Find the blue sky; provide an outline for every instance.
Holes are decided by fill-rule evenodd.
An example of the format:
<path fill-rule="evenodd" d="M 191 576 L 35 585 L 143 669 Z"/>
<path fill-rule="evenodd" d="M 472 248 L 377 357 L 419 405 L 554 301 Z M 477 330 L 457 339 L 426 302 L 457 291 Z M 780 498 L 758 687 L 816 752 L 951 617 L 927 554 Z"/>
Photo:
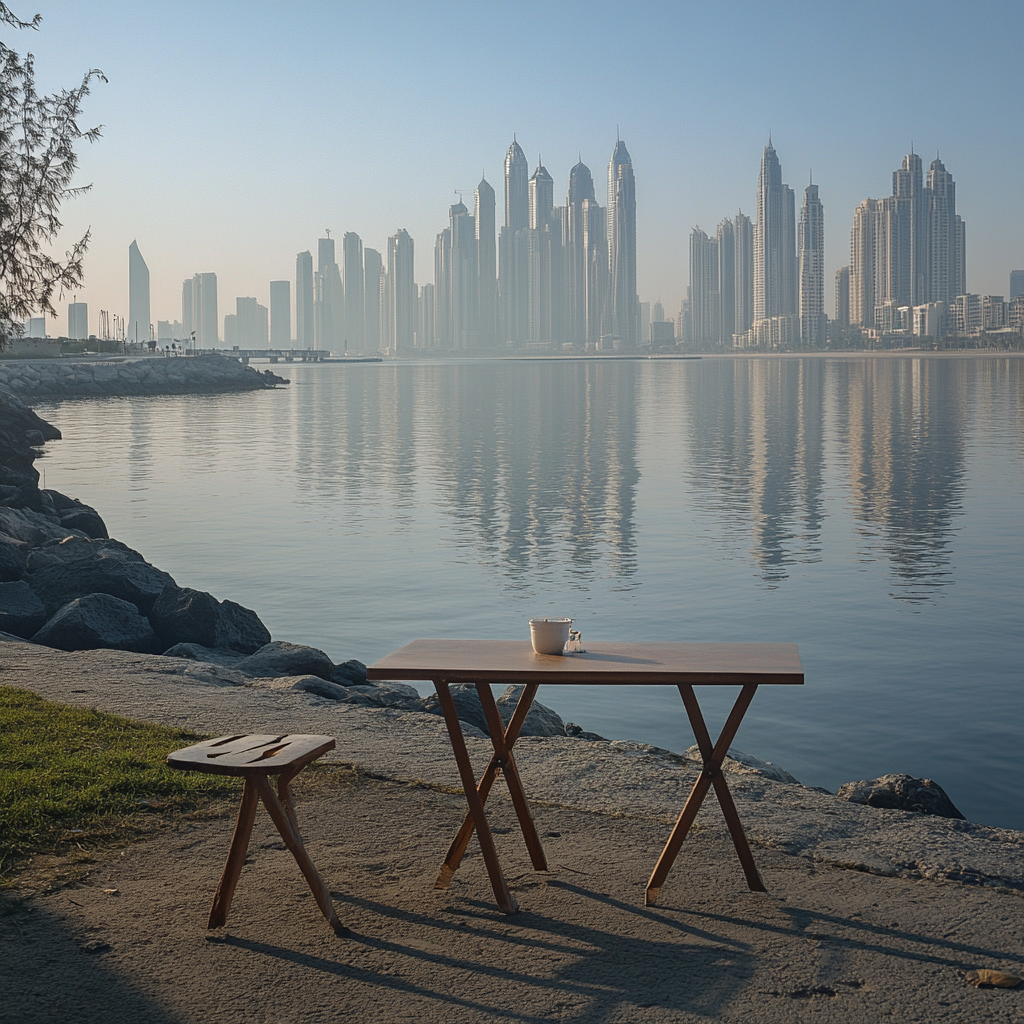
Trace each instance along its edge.
<path fill-rule="evenodd" d="M 101 308 L 127 313 L 127 248 L 136 237 L 152 273 L 153 320 L 180 317 L 180 281 L 198 271 L 217 272 L 222 315 L 240 294 L 267 301 L 269 280 L 294 277 L 294 253 L 314 247 L 324 228 L 358 231 L 366 245 L 383 251 L 387 235 L 404 226 L 415 239 L 418 283 L 432 280 L 432 245 L 459 188 L 471 193 L 483 169 L 501 199 L 503 155 L 515 131 L 533 167 L 540 153 L 563 202 L 569 168 L 581 153 L 602 193 L 617 126 L 634 160 L 638 201 L 639 295 L 675 311 L 688 281 L 688 232 L 696 224 L 708 231 L 739 208 L 752 215 L 759 157 L 769 131 L 797 201 L 812 169 L 825 207 L 828 291 L 836 268 L 848 262 L 849 228 L 856 203 L 891 192 L 891 175 L 912 143 L 928 164 L 937 151 L 957 182 L 958 209 L 967 222 L 969 290 L 1005 295 L 1010 269 L 1024 267 L 1024 2 L 534 4 L 111 2 L 10 0 L 16 14 L 43 14 L 40 32 L 3 32 L 8 45 L 35 53 L 41 88 L 69 86 L 89 67 L 101 68 L 109 79 L 88 98 L 84 122 L 104 125 L 104 139 L 82 151 L 80 179 L 94 190 L 65 206 L 66 238 L 91 226 L 93 237 L 81 299 L 89 302 L 91 331 Z"/>

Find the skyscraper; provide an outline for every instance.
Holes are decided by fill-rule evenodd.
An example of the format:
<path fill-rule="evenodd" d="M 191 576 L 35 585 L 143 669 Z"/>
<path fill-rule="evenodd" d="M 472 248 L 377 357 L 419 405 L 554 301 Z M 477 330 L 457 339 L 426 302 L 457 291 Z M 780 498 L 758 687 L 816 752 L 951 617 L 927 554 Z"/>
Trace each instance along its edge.
<path fill-rule="evenodd" d="M 296 339 L 299 349 L 312 350 L 315 344 L 314 321 L 314 278 L 312 254 L 307 250 L 296 255 Z"/>
<path fill-rule="evenodd" d="M 83 340 L 88 339 L 88 305 L 84 303 L 76 301 L 68 304 L 68 339 Z"/>
<path fill-rule="evenodd" d="M 335 260 L 335 239 L 328 237 L 318 239 L 318 264 L 314 284 L 314 347 L 321 350 L 341 349 L 344 342 L 344 291 L 339 267 Z"/>
<path fill-rule="evenodd" d="M 452 231 L 450 226 L 437 233 L 434 250 L 434 274 L 435 296 L 434 308 L 435 326 L 435 339 L 438 347 L 448 350 L 453 349 L 451 311 L 452 273 Z"/>
<path fill-rule="evenodd" d="M 412 348 L 417 315 L 418 295 L 414 279 L 414 247 L 413 240 L 406 229 L 399 229 L 388 241 L 387 290 L 387 309 L 389 324 L 389 349 L 394 354 L 407 354 Z"/>
<path fill-rule="evenodd" d="M 528 164 L 524 153 L 515 138 L 507 151 L 504 166 L 505 200 L 505 226 L 515 231 L 529 226 L 529 210 L 528 189 L 529 177 Z"/>
<path fill-rule="evenodd" d="M 566 205 L 565 266 L 566 339 L 576 345 L 582 345 L 587 339 L 587 314 L 586 307 L 588 262 L 585 244 L 586 235 L 584 209 L 584 202 L 596 203 L 596 198 L 592 176 L 588 167 L 580 161 L 570 171 Z"/>
<path fill-rule="evenodd" d="M 754 269 L 754 322 L 797 312 L 797 288 L 795 234 L 795 206 L 793 190 L 783 183 L 781 165 L 770 139 L 763 152 L 757 190 L 753 261 Z"/>
<path fill-rule="evenodd" d="M 751 329 L 753 323 L 754 267 L 753 226 L 749 217 L 738 211 L 734 221 L 734 267 L 735 311 L 734 334 L 743 334 Z"/>
<path fill-rule="evenodd" d="M 129 342 L 146 343 L 150 340 L 150 273 L 136 242 L 134 239 L 129 248 L 129 320 L 126 338 Z"/>
<path fill-rule="evenodd" d="M 193 278 L 184 280 L 182 287 L 182 328 L 183 336 L 186 340 L 190 340 L 193 333 L 196 329 L 193 308 L 193 295 L 194 287 Z"/>
<path fill-rule="evenodd" d="M 835 301 L 835 321 L 838 328 L 844 330 L 850 326 L 851 293 L 850 288 L 851 274 L 849 265 L 839 269 L 836 274 Z"/>
<path fill-rule="evenodd" d="M 719 248 L 717 239 L 712 239 L 698 227 L 694 227 L 690 237 L 690 286 L 692 343 L 697 347 L 706 350 L 718 344 L 720 335 L 721 299 L 719 288 Z"/>
<path fill-rule="evenodd" d="M 498 276 L 499 336 L 502 344 L 514 346 L 523 343 L 528 335 L 529 308 L 528 257 L 528 240 L 525 234 L 529 227 L 529 176 L 528 165 L 522 149 L 515 138 L 507 152 L 504 164 L 505 222 L 498 237 Z"/>
<path fill-rule="evenodd" d="M 256 297 L 236 297 L 236 343 L 241 349 L 250 350 L 263 346 L 258 345 L 258 303 Z"/>
<path fill-rule="evenodd" d="M 192 282 L 192 318 L 196 339 L 196 347 L 202 349 L 217 348 L 219 341 L 217 278 L 215 273 L 203 273 L 194 275 Z"/>
<path fill-rule="evenodd" d="M 291 332 L 291 311 L 290 282 L 286 280 L 270 281 L 270 328 L 269 347 L 276 349 L 290 348 L 292 343 Z"/>
<path fill-rule="evenodd" d="M 364 270 L 364 351 L 376 353 L 382 346 L 380 321 L 381 281 L 383 270 L 382 258 L 380 252 L 371 248 L 365 248 L 363 252 Z"/>
<path fill-rule="evenodd" d="M 823 208 L 818 195 L 818 186 L 812 183 L 805 189 L 799 227 L 798 247 L 800 339 L 804 346 L 823 347 L 825 343 L 827 319 L 824 310 L 824 227 Z"/>
<path fill-rule="evenodd" d="M 876 299 L 875 278 L 875 235 L 878 201 L 873 199 L 865 199 L 855 210 L 851 234 L 850 295 L 850 315 L 852 324 L 873 328 Z"/>
<path fill-rule="evenodd" d="M 1024 295 L 1024 270 L 1014 270 L 1010 272 L 1009 289 L 1009 298 L 1012 299 L 1016 297 Z"/>
<path fill-rule="evenodd" d="M 526 341 L 536 343 L 552 343 L 554 334 L 552 316 L 553 239 L 551 229 L 554 187 L 553 180 L 538 156 L 538 165 L 529 182 L 528 192 L 529 214 L 529 230 L 526 238 L 527 260 L 527 328 Z"/>
<path fill-rule="evenodd" d="M 344 327 L 342 340 L 346 351 L 362 352 L 364 347 L 364 300 L 365 292 L 363 250 L 362 241 L 356 232 L 346 232 L 343 238 L 343 285 L 345 300 Z"/>
<path fill-rule="evenodd" d="M 624 142 L 619 139 L 609 162 L 607 220 L 609 284 L 608 304 L 610 333 L 621 338 L 624 344 L 631 347 L 637 344 L 638 317 L 636 283 L 636 206 L 634 174 L 631 159 Z"/>
<path fill-rule="evenodd" d="M 497 277 L 495 215 L 496 198 L 494 190 L 483 176 L 475 192 L 474 221 L 476 236 L 478 294 L 478 333 L 479 345 L 484 348 L 493 348 L 497 339 Z M 434 299 L 432 294 L 429 303 L 433 315 Z"/>
<path fill-rule="evenodd" d="M 736 333 L 736 267 L 735 226 L 731 220 L 727 218 L 720 223 L 717 230 L 717 244 L 719 265 L 718 276 L 720 301 L 718 343 L 721 347 L 732 347 L 733 334 Z"/>
<path fill-rule="evenodd" d="M 462 201 L 450 207 L 450 292 L 448 304 L 450 347 L 460 351 L 467 351 L 477 348 L 477 304 L 479 296 L 475 221 Z"/>

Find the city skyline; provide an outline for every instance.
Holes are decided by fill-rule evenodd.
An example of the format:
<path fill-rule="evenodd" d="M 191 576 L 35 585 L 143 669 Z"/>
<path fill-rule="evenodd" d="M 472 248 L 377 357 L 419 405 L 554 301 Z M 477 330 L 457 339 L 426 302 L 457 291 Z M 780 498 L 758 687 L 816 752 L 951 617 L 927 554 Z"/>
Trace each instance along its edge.
<path fill-rule="evenodd" d="M 12 34 L 12 45 L 35 52 L 42 87 L 63 86 L 72 70 L 101 66 L 110 80 L 88 99 L 86 118 L 104 125 L 104 139 L 83 151 L 79 181 L 95 188 L 65 207 L 66 234 L 94 228 L 81 297 L 95 310 L 129 311 L 122 252 L 136 238 L 152 273 L 152 320 L 174 317 L 179 282 L 196 268 L 217 272 L 224 296 L 252 295 L 266 305 L 270 281 L 293 278 L 293 258 L 329 225 L 340 238 L 348 230 L 381 253 L 399 224 L 417 241 L 415 280 L 430 281 L 431 244 L 456 189 L 468 196 L 481 173 L 500 191 L 500 158 L 513 131 L 526 153 L 541 153 L 562 194 L 565 171 L 580 158 L 601 178 L 609 140 L 617 122 L 642 182 L 637 210 L 637 288 L 640 298 L 676 314 L 689 277 L 687 235 L 691 224 L 716 224 L 725 210 L 754 211 L 756 152 L 771 131 L 793 182 L 805 182 L 812 166 L 826 215 L 825 252 L 826 310 L 832 312 L 834 272 L 848 262 L 848 217 L 865 196 L 886 195 L 888 170 L 913 145 L 930 160 L 936 148 L 958 179 L 958 206 L 971 228 L 967 241 L 971 291 L 1006 295 L 1008 271 L 1023 265 L 1024 204 L 1008 170 L 1021 164 L 1024 143 L 1013 130 L 1023 29 L 1012 4 L 904 5 L 887 15 L 884 33 L 866 4 L 830 9 L 810 20 L 802 3 L 758 12 L 727 3 L 710 12 L 695 5 L 640 5 L 625 19 L 611 17 L 611 6 L 584 20 L 571 8 L 543 12 L 544 34 L 525 30 L 537 11 L 496 10 L 470 21 L 470 8 L 448 7 L 476 60 L 455 63 L 444 90 L 422 88 L 449 29 L 438 8 L 404 8 L 393 29 L 381 33 L 372 8 L 351 4 L 343 14 L 317 4 L 299 4 L 287 15 L 271 6 L 223 4 L 203 15 L 205 31 L 197 35 L 187 5 L 138 9 L 109 1 L 66 6 L 43 1 L 41 32 Z M 683 33 L 701 61 L 649 60 L 655 40 Z M 317 81 L 344 96 L 344 114 L 327 125 L 311 88 Z M 251 59 L 226 71 L 220 41 L 229 34 Z M 910 63 L 897 41 L 911 31 L 930 61 Z M 515 88 L 502 88 L 502 66 L 515 52 Z M 635 69 L 629 83 L 606 71 L 613 61 Z M 556 60 L 551 41 L 562 36 L 577 41 Z M 758 86 L 770 68 L 772 89 Z M 935 86 L 946 75 L 941 104 Z M 344 80 L 329 70 L 346 66 Z"/>

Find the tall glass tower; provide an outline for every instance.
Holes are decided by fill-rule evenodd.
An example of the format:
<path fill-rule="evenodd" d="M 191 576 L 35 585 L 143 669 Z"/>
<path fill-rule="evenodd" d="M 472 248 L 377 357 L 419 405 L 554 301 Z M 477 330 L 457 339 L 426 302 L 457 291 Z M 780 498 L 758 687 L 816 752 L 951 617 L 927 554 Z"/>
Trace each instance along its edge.
<path fill-rule="evenodd" d="M 621 138 L 616 144 L 609 164 L 608 177 L 607 231 L 608 245 L 609 291 L 608 299 L 609 330 L 628 346 L 636 345 L 638 340 L 639 309 L 636 288 L 636 213 L 635 182 L 631 158 Z"/>

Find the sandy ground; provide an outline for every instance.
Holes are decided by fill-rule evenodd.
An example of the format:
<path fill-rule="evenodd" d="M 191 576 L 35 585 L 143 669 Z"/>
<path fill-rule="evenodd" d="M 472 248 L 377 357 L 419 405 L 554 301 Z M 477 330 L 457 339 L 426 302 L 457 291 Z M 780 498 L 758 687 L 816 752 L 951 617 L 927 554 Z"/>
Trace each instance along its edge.
<path fill-rule="evenodd" d="M 689 838 L 655 908 L 643 907 L 643 886 L 666 836 L 665 826 L 648 820 L 540 806 L 535 813 L 552 871 L 533 873 L 506 794 L 497 788 L 488 805 L 507 876 L 522 909 L 511 917 L 497 911 L 475 842 L 449 890 L 434 890 L 435 873 L 466 806 L 460 796 L 327 768 L 296 784 L 299 817 L 311 855 L 330 886 L 349 935 L 337 938 L 323 920 L 292 858 L 261 811 L 226 929 L 208 934 L 205 921 L 230 839 L 234 810 L 211 820 L 166 825 L 135 846 L 95 854 L 84 880 L 46 892 L 30 868 L 18 893 L 5 897 L 0 921 L 0 1019 L 11 1024 L 170 1022 L 491 1021 L 652 1022 L 713 1020 L 755 1022 L 1024 1021 L 1024 990 L 967 988 L 964 972 L 982 966 L 1022 973 L 1024 904 L 1019 894 L 946 882 L 897 879 L 820 866 L 775 850 L 754 850 L 770 893 L 748 893 L 726 832 L 712 820 Z"/>

